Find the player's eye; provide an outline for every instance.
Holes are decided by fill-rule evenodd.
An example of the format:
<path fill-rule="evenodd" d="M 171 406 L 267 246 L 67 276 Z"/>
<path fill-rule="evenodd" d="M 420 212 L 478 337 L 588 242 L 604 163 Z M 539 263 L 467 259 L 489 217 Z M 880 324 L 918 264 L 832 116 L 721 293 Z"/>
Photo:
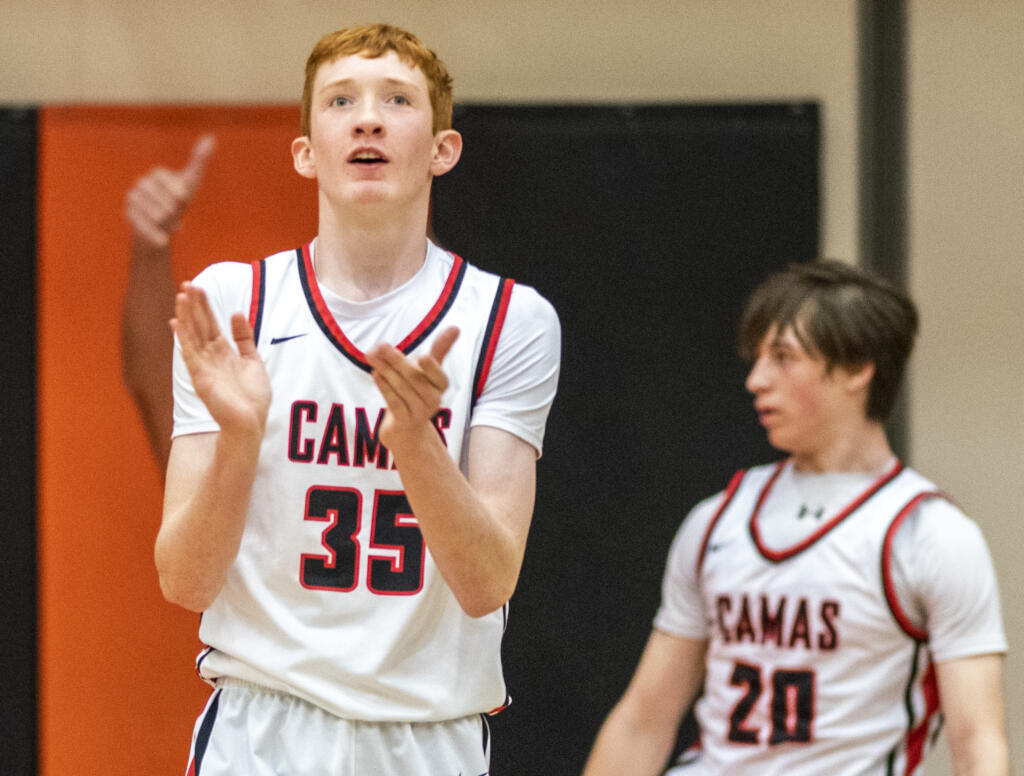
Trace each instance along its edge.
<path fill-rule="evenodd" d="M 344 106 L 350 103 L 349 98 L 339 95 L 332 97 L 329 104 L 332 106 Z"/>
<path fill-rule="evenodd" d="M 402 105 L 410 105 L 411 103 L 409 99 L 404 95 L 399 94 L 392 97 L 392 101 L 397 104 Z"/>

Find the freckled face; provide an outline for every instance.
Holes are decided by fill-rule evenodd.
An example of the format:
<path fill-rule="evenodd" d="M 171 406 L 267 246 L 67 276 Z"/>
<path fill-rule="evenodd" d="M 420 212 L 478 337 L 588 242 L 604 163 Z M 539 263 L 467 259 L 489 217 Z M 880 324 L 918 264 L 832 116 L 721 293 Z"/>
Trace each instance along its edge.
<path fill-rule="evenodd" d="M 800 342 L 790 325 L 780 332 L 773 326 L 759 344 L 757 355 L 746 380 L 746 387 L 754 396 L 754 405 L 761 425 L 766 429 L 769 441 L 774 447 L 797 457 L 812 457 L 832 444 L 840 430 L 850 402 L 842 377 L 847 373 L 838 366 L 829 371 L 825 360 L 818 354 L 809 353 Z"/>
<path fill-rule="evenodd" d="M 452 130 L 443 130 L 435 135 L 432 130 L 433 114 L 426 77 L 419 69 L 406 64 L 392 51 L 372 59 L 357 55 L 343 57 L 322 65 L 315 77 L 310 111 L 310 135 L 292 143 L 296 169 L 307 177 L 316 178 L 322 195 L 335 202 L 406 202 L 429 199 L 431 177 L 441 174 L 454 165 L 438 164 L 439 149 L 448 133 L 458 135 Z"/>

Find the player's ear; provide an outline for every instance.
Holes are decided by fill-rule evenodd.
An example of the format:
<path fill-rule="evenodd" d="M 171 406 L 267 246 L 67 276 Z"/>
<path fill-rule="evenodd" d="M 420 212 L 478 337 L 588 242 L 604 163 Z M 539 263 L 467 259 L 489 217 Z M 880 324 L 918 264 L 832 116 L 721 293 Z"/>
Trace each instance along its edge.
<path fill-rule="evenodd" d="M 874 362 L 867 362 L 860 365 L 843 368 L 846 375 L 846 383 L 847 387 L 851 392 L 868 391 L 876 370 Z"/>
<path fill-rule="evenodd" d="M 452 169 L 457 163 L 461 155 L 463 144 L 461 133 L 453 129 L 446 129 L 438 132 L 434 139 L 434 154 L 431 164 L 430 171 L 432 175 L 437 176 L 442 175 Z"/>
<path fill-rule="evenodd" d="M 311 179 L 315 179 L 316 175 L 315 162 L 313 156 L 313 151 L 308 136 L 301 136 L 292 141 L 291 147 L 294 169 L 302 176 Z"/>

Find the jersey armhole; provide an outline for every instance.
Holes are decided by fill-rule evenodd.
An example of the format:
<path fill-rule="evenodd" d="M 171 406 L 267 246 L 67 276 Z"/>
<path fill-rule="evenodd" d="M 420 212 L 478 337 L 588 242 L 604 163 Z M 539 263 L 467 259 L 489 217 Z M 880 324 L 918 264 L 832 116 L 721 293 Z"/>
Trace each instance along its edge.
<path fill-rule="evenodd" d="M 505 320 L 512 291 L 515 281 L 509 278 L 500 278 L 493 302 L 490 310 L 486 327 L 484 334 L 473 383 L 472 404 L 474 405 L 482 393 L 488 377 L 496 348 Z"/>
<path fill-rule="evenodd" d="M 253 331 L 254 345 L 258 346 L 259 342 L 265 296 L 265 260 L 251 262 L 252 272 L 252 285 L 251 298 L 248 318 L 248 322 Z"/>
<path fill-rule="evenodd" d="M 902 630 L 910 637 L 919 642 L 928 642 L 928 631 L 918 627 L 910 620 L 898 599 L 892 575 L 892 545 L 900 526 L 922 501 L 931 498 L 940 498 L 949 500 L 945 494 L 939 491 L 923 491 L 912 498 L 901 508 L 890 524 L 884 537 L 881 558 L 881 573 L 884 595 L 891 613 Z"/>
<path fill-rule="evenodd" d="M 701 572 L 707 548 L 710 538 L 717 523 L 735 495 L 743 478 L 746 474 L 746 470 L 739 470 L 733 476 L 726 489 L 721 503 L 713 516 L 710 520 L 701 543 L 697 563 L 697 571 L 698 577 Z"/>

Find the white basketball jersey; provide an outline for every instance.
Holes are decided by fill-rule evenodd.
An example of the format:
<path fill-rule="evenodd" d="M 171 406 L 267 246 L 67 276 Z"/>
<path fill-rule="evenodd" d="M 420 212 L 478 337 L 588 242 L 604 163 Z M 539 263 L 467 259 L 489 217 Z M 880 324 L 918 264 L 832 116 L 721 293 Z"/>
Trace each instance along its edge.
<path fill-rule="evenodd" d="M 449 719 L 499 708 L 507 701 L 499 656 L 506 615 L 504 608 L 482 618 L 467 617 L 440 575 L 424 543 L 389 451 L 378 441 L 377 432 L 385 406 L 361 351 L 349 340 L 327 308 L 314 276 L 308 245 L 302 250 L 277 254 L 253 265 L 250 317 L 260 355 L 268 367 L 273 394 L 240 551 L 216 600 L 201 618 L 200 637 L 208 647 L 197 660 L 200 673 L 206 679 L 228 676 L 291 693 L 342 717 L 367 720 L 422 721 Z M 445 287 L 428 314 L 397 346 L 406 353 L 426 353 L 437 331 L 454 324 L 462 332 L 443 363 L 450 385 L 434 424 L 456 463 L 463 458 L 473 404 L 485 381 L 513 285 L 455 258 Z"/>
<path fill-rule="evenodd" d="M 695 710 L 701 729 L 701 752 L 680 758 L 693 764 L 672 770 L 672 774 L 785 774 L 789 776 L 873 776 L 914 774 L 941 721 L 935 673 L 924 632 L 914 627 L 900 609 L 889 578 L 888 555 L 894 530 L 922 499 L 939 496 L 933 484 L 900 463 L 800 544 L 782 550 L 766 547 L 758 527 L 761 509 L 770 510 L 772 486 L 788 461 L 736 475 L 704 537 L 698 573 L 704 606 L 711 620 L 705 691 Z"/>

